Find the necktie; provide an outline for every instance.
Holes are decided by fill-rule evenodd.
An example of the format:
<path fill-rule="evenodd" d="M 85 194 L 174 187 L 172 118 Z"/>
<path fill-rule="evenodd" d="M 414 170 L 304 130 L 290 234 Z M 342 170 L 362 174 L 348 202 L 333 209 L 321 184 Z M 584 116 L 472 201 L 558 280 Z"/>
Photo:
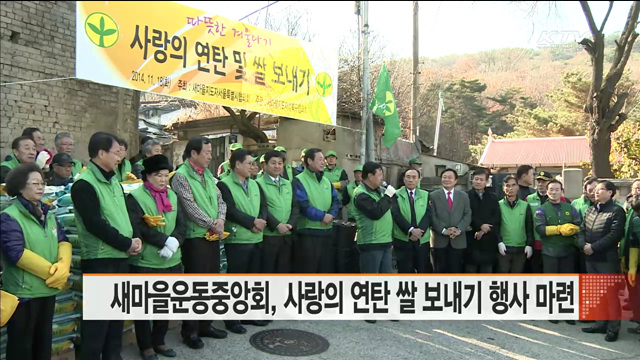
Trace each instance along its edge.
<path fill-rule="evenodd" d="M 414 202 L 414 191 L 409 191 L 410 206 L 411 216 L 411 226 L 416 227 L 417 225 L 417 216 L 415 211 Z"/>
<path fill-rule="evenodd" d="M 413 191 L 409 191 L 409 196 L 411 205 L 415 204 L 414 203 L 414 196 Z"/>
<path fill-rule="evenodd" d="M 452 211 L 453 203 L 451 196 L 451 192 L 449 191 L 447 194 L 447 200 L 448 206 L 450 211 Z"/>

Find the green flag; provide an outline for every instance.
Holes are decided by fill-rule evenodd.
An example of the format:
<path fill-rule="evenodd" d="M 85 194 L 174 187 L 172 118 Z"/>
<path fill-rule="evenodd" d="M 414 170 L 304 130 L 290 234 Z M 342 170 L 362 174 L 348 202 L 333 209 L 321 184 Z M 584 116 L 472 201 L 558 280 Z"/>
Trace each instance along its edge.
<path fill-rule="evenodd" d="M 376 87 L 375 93 L 370 105 L 370 109 L 377 115 L 383 118 L 385 126 L 383 140 L 385 147 L 390 148 L 402 134 L 398 114 L 396 108 L 396 103 L 393 95 L 388 72 L 385 65 L 383 64 Z"/>

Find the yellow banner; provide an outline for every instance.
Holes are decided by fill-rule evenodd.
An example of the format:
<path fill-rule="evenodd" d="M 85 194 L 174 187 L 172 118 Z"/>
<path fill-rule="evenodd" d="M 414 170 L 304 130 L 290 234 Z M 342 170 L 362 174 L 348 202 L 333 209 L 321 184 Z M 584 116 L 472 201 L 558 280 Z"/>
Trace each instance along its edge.
<path fill-rule="evenodd" d="M 311 44 L 173 2 L 102 2 L 78 1 L 76 15 L 76 77 L 105 84 L 234 107 L 258 112 L 335 125 L 337 100 L 337 54 L 333 51 L 320 48 Z"/>

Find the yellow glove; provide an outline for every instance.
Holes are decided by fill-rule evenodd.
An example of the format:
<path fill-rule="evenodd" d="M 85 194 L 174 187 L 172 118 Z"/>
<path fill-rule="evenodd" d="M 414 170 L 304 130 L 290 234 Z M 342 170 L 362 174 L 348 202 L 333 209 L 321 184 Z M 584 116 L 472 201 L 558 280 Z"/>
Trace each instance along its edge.
<path fill-rule="evenodd" d="M 138 178 L 132 173 L 131 172 L 127 172 L 125 175 L 125 179 L 128 180 L 137 180 Z"/>
<path fill-rule="evenodd" d="M 545 231 L 546 236 L 550 236 L 559 235 L 560 233 L 558 226 L 546 226 Z"/>
<path fill-rule="evenodd" d="M 162 216 L 151 216 L 147 214 L 146 213 L 143 217 L 148 226 L 153 227 L 164 226 L 166 225 L 165 220 Z"/>
<path fill-rule="evenodd" d="M 19 302 L 17 297 L 9 293 L 4 291 L 0 291 L 0 327 L 5 325 L 9 320 L 15 311 L 17 307 Z"/>
<path fill-rule="evenodd" d="M 333 187 L 337 190 L 341 190 L 341 182 L 336 182 L 332 183 Z"/>
<path fill-rule="evenodd" d="M 6 195 L 6 193 L 5 184 L 0 184 L 0 195 Z"/>
<path fill-rule="evenodd" d="M 578 233 L 579 231 L 579 227 L 575 225 L 570 223 L 566 223 L 566 224 L 559 225 L 558 228 L 559 231 L 562 236 L 572 236 Z"/>
<path fill-rule="evenodd" d="M 48 273 L 53 276 L 46 280 L 46 285 L 53 288 L 62 289 L 67 284 L 67 280 L 70 274 L 70 270 L 72 255 L 72 245 L 68 242 L 60 242 L 58 245 L 58 262 L 52 265 Z"/>
<path fill-rule="evenodd" d="M 176 172 L 177 171 L 171 171 L 173 172 L 169 173 L 169 180 L 170 182 L 173 176 Z"/>
<path fill-rule="evenodd" d="M 219 235 L 210 231 L 208 231 L 205 235 L 205 239 L 209 241 L 216 241 L 220 240 L 224 239 L 228 237 L 230 233 L 228 232 L 223 232 L 223 236 L 222 239 L 220 239 Z"/>
<path fill-rule="evenodd" d="M 19 260 L 16 265 L 20 268 L 46 281 L 50 276 L 49 271 L 52 266 L 46 259 L 28 249 L 24 249 L 22 257 Z"/>
<path fill-rule="evenodd" d="M 636 276 L 638 264 L 638 262 L 640 255 L 640 249 L 638 248 L 631 248 L 629 252 L 629 267 L 628 278 L 629 282 L 632 286 L 636 286 Z"/>

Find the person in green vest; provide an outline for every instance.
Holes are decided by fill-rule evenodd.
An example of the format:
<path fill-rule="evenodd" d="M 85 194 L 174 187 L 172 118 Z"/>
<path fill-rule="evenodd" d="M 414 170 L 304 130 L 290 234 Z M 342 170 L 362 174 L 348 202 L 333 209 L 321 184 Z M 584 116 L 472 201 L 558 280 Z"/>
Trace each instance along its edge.
<path fill-rule="evenodd" d="M 503 190 L 505 194 L 505 198 L 499 201 L 501 215 L 500 238 L 498 245 L 499 254 L 498 261 L 498 273 L 523 273 L 526 259 L 532 257 L 534 239 L 533 232 L 533 218 L 530 206 L 524 201 L 518 198 L 519 184 L 514 176 L 510 175 L 503 180 Z"/>
<path fill-rule="evenodd" d="M 295 177 L 303 172 L 305 168 L 305 165 L 304 160 L 305 154 L 308 149 L 303 149 L 301 152 L 300 159 L 301 163 L 295 168 L 293 170 L 293 176 Z"/>
<path fill-rule="evenodd" d="M 151 139 L 143 144 L 142 148 L 142 152 L 144 156 L 134 164 L 133 163 L 131 172 L 139 179 L 141 178 L 141 173 L 144 169 L 143 162 L 144 159 L 151 156 L 162 154 L 162 147 L 161 142 L 155 139 Z"/>
<path fill-rule="evenodd" d="M 346 219 L 346 214 L 341 211 L 343 210 L 342 203 L 342 195 L 343 189 L 347 187 L 349 182 L 348 176 L 345 170 L 338 165 L 337 164 L 337 153 L 334 151 L 328 151 L 326 154 L 326 167 L 324 168 L 325 176 L 332 184 L 338 193 L 338 197 L 340 201 L 340 219 L 342 220 Z"/>
<path fill-rule="evenodd" d="M 266 171 L 266 167 L 265 154 L 262 154 L 259 158 L 259 171 L 257 175 L 256 180 L 262 176 Z"/>
<path fill-rule="evenodd" d="M 542 261 L 544 274 L 562 274 L 573 273 L 575 269 L 574 258 L 575 260 L 574 252 L 576 240 L 576 235 L 582 222 L 582 218 L 578 210 L 562 200 L 563 187 L 561 182 L 554 180 L 548 181 L 546 193 L 549 199 L 544 204 L 536 209 L 534 217 L 535 231 L 540 237 L 542 245 Z M 575 325 L 575 320 L 567 320 L 566 322 L 571 325 Z M 557 324 L 558 320 L 550 320 L 550 322 Z"/>
<path fill-rule="evenodd" d="M 625 237 L 621 240 L 619 248 L 619 256 L 621 260 L 621 268 L 624 274 L 629 269 L 628 258 L 624 256 L 628 251 L 628 241 L 630 241 L 631 234 L 629 233 L 633 231 L 633 227 L 631 224 L 633 218 L 635 214 L 632 207 L 631 202 L 634 196 L 640 195 L 640 179 L 636 179 L 631 183 L 630 193 L 626 196 L 626 201 L 623 207 L 626 210 Z M 640 325 L 640 304 L 638 309 L 634 309 L 634 304 L 640 302 L 640 297 L 636 297 L 636 292 L 634 287 L 627 281 L 627 287 L 629 295 L 627 302 L 623 305 L 622 309 L 626 311 L 632 311 L 634 316 L 631 318 L 637 320 Z M 634 333 L 635 329 L 629 329 L 629 332 Z M 638 326 L 638 334 L 640 334 L 640 326 Z"/>
<path fill-rule="evenodd" d="M 529 205 L 533 214 L 548 200 L 547 189 L 547 184 L 554 178 L 548 172 L 542 171 L 535 177 L 536 183 L 536 192 L 527 196 L 525 200 Z M 542 244 L 540 236 L 537 231 L 534 231 L 534 240 L 533 255 L 525 264 L 525 273 L 543 273 L 542 254 Z"/>
<path fill-rule="evenodd" d="M 631 306 L 632 315 L 631 319 L 638 325 L 634 327 L 628 328 L 628 332 L 636 335 L 640 334 L 640 284 L 637 283 L 637 271 L 640 260 L 640 190 L 627 200 L 628 210 L 631 215 L 627 225 L 627 230 L 622 252 L 623 256 L 622 261 L 622 267 L 623 273 L 626 273 L 627 285 L 629 296 L 629 303 Z M 632 192 L 634 184 L 640 184 L 640 181 L 636 180 L 632 185 Z"/>
<path fill-rule="evenodd" d="M 394 224 L 391 209 L 396 191 L 390 184 L 385 190 L 382 186 L 384 180 L 382 167 L 379 163 L 368 162 L 363 165 L 363 181 L 354 192 L 354 204 L 356 209 L 357 237 L 357 242 L 360 253 L 360 269 L 362 274 L 392 273 L 392 264 L 391 249 Z M 419 235 L 417 230 L 413 235 Z"/>
<path fill-rule="evenodd" d="M 51 359 L 52 322 L 57 294 L 66 286 L 71 264 L 72 248 L 64 233 L 64 229 L 56 220 L 53 209 L 41 202 L 45 186 L 43 174 L 38 166 L 32 163 L 22 165 L 12 170 L 7 177 L 6 190 L 8 195 L 16 197 L 8 208 L 3 211 L 0 217 L 0 240 L 1 248 L 3 290 L 19 298 L 19 304 L 6 325 L 7 335 L 6 360 L 41 359 Z"/>
<path fill-rule="evenodd" d="M 294 247 L 294 271 L 301 273 L 334 273 L 336 266 L 337 240 L 333 235 L 333 221 L 338 215 L 340 202 L 336 191 L 329 180 L 324 175 L 325 160 L 321 149 L 315 148 L 306 149 L 303 160 L 305 165 L 303 172 L 296 176 L 292 183 L 294 194 L 299 207 L 300 215 L 298 219 L 297 236 L 296 243 Z"/>
<path fill-rule="evenodd" d="M 116 169 L 116 175 L 117 179 L 121 182 L 129 180 L 134 180 L 138 178 L 132 173 L 132 167 L 131 163 L 128 158 L 128 143 L 122 138 L 118 138 L 118 140 L 120 151 L 120 157 L 118 165 Z"/>
<path fill-rule="evenodd" d="M 250 170 L 250 178 L 254 180 L 256 180 L 260 172 L 259 157 L 257 156 L 253 157 L 252 155 L 252 160 Z"/>
<path fill-rule="evenodd" d="M 282 153 L 283 153 L 285 165 L 282 173 L 281 176 L 286 179 L 290 181 L 294 180 L 293 179 L 293 169 L 291 165 L 292 164 L 287 163 L 286 153 L 286 148 L 283 146 L 277 146 L 273 149 Z"/>
<path fill-rule="evenodd" d="M 131 273 L 151 274 L 164 273 L 182 273 L 181 256 L 180 246 L 184 243 L 186 232 L 186 227 L 180 205 L 176 194 L 167 186 L 169 182 L 169 174 L 173 169 L 167 157 L 163 155 L 155 155 L 144 159 L 142 175 L 143 185 L 130 193 L 126 200 L 127 207 L 132 227 L 138 231 L 145 246 L 140 254 L 129 258 Z M 165 336 L 168 329 L 168 320 L 153 320 L 153 331 L 149 320 L 135 320 L 135 331 L 138 347 L 144 360 L 150 360 L 157 359 L 157 353 L 167 357 L 177 357 L 176 352 L 168 347 L 164 341 Z"/>
<path fill-rule="evenodd" d="M 392 214 L 394 222 L 393 231 L 393 248 L 396 252 L 398 273 L 430 273 L 431 266 L 429 258 L 430 246 L 430 216 L 428 204 L 429 200 L 429 193 L 418 188 L 421 176 L 418 170 L 409 169 L 404 172 L 404 186 L 396 190 L 397 200 L 392 209 Z"/>
<path fill-rule="evenodd" d="M 337 240 L 337 246 L 338 250 L 336 262 L 337 266 L 337 273 L 359 273 L 359 254 L 355 240 L 357 230 L 355 217 L 356 209 L 353 203 L 355 190 L 362 182 L 362 165 L 359 165 L 354 168 L 354 182 L 350 182 L 343 190 L 342 205 L 347 208 L 347 217 L 348 221 L 343 223 L 338 229 Z"/>
<path fill-rule="evenodd" d="M 586 210 L 595 203 L 595 189 L 599 178 L 587 176 L 583 181 L 583 193 L 581 197 L 573 201 L 571 204 L 575 209 L 579 211 L 582 219 L 584 221 Z M 574 257 L 575 257 L 575 269 L 576 273 L 584 274 L 587 273 L 586 266 L 586 258 L 584 254 L 580 249 L 576 249 Z"/>
<path fill-rule="evenodd" d="M 220 164 L 217 170 L 217 174 L 219 179 L 222 180 L 222 179 L 230 174 L 231 170 L 229 166 L 229 160 L 227 160 Z M 238 143 L 234 143 L 230 145 L 230 149 L 229 156 L 230 158 L 236 150 L 244 149 L 243 148 L 242 144 Z"/>
<path fill-rule="evenodd" d="M 71 194 L 80 243 L 81 267 L 83 273 L 123 274 L 129 272 L 128 257 L 139 253 L 142 249 L 142 243 L 132 227 L 127 211 L 123 189 L 115 176 L 115 171 L 119 157 L 119 145 L 115 136 L 104 132 L 96 132 L 89 139 L 88 152 L 91 159 L 86 168 L 76 180 L 71 188 Z M 83 342 L 80 359 L 119 358 L 122 345 L 123 320 L 88 321 L 82 320 L 81 335 Z"/>
<path fill-rule="evenodd" d="M 178 198 L 183 210 L 187 228 L 185 241 L 181 248 L 184 273 L 215 274 L 220 273 L 220 240 L 223 239 L 227 207 L 216 185 L 217 181 L 208 168 L 212 158 L 212 149 L 211 140 L 205 137 L 193 137 L 188 141 L 183 154 L 184 163 L 180 166 L 171 179 L 171 186 Z M 213 327 L 210 320 L 184 320 L 182 324 L 181 335 L 185 344 L 192 349 L 200 349 L 205 346 L 200 337 L 207 337 L 220 339 L 227 337 L 227 332 Z"/>
<path fill-rule="evenodd" d="M 267 152 L 264 156 L 266 164 L 266 172 L 256 180 L 263 192 L 268 206 L 267 226 L 264 230 L 262 272 L 267 273 L 292 273 L 292 256 L 295 228 L 299 212 L 297 203 L 293 194 L 291 182 L 281 176 L 285 159 L 283 153 L 275 150 Z"/>
<path fill-rule="evenodd" d="M 72 135 L 68 132 L 60 132 L 55 135 L 54 143 L 58 154 L 63 153 L 73 156 L 74 142 Z M 73 164 L 72 173 L 71 177 L 75 177 L 76 175 L 81 173 L 83 166 L 82 162 L 80 160 L 73 158 Z"/>
<path fill-rule="evenodd" d="M 268 205 L 263 191 L 256 181 L 251 178 L 253 158 L 247 150 L 241 149 L 234 152 L 229 161 L 231 173 L 217 184 L 228 209 L 225 230 L 230 233 L 225 242 L 225 248 L 228 266 L 227 273 L 239 273 L 246 274 L 262 272 L 263 246 L 263 233 L 267 225 Z M 266 326 L 269 321 L 257 320 L 225 320 L 225 327 L 230 331 L 236 333 L 246 333 L 246 329 L 242 325 Z"/>
<path fill-rule="evenodd" d="M 0 183 L 4 183 L 7 176 L 10 171 L 18 167 L 22 164 L 34 163 L 37 154 L 35 142 L 29 137 L 25 136 L 15 138 L 12 142 L 12 156 L 0 164 Z"/>

